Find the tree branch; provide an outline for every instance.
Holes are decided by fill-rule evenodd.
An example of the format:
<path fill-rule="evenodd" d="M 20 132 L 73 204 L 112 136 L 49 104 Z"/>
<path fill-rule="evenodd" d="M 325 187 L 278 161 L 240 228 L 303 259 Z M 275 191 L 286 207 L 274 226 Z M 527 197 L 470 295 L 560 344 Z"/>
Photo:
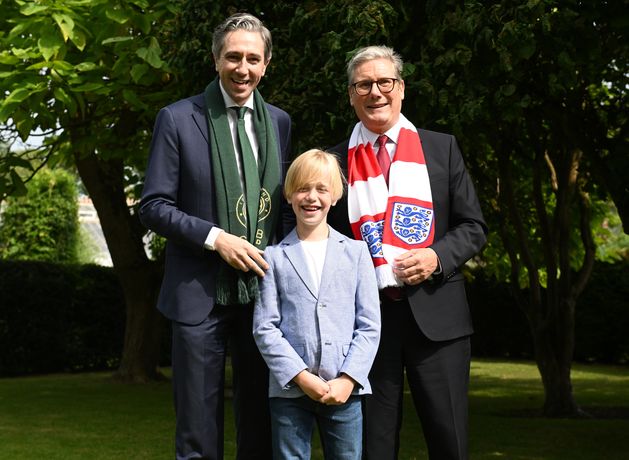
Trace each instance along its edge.
<path fill-rule="evenodd" d="M 583 263 L 580 269 L 577 273 L 576 279 L 573 285 L 573 295 L 576 299 L 582 293 L 590 278 L 593 268 L 595 260 L 596 246 L 593 238 L 591 226 L 591 201 L 589 195 L 584 189 L 582 181 L 579 181 L 578 199 L 580 214 L 580 233 L 585 252 Z"/>
<path fill-rule="evenodd" d="M 520 255 L 522 261 L 528 272 L 529 282 L 533 305 L 541 305 L 541 294 L 538 270 L 532 255 L 528 246 L 528 239 L 518 208 L 513 187 L 513 179 L 511 173 L 511 164 L 510 155 L 500 155 L 498 159 L 499 169 L 499 175 L 504 193 L 500 193 L 515 231 Z"/>

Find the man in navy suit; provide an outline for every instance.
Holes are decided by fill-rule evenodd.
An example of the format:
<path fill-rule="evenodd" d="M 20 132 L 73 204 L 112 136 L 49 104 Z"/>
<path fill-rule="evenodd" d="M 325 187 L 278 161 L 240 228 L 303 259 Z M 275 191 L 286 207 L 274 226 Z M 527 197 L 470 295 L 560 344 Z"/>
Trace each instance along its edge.
<path fill-rule="evenodd" d="M 421 421 L 430 457 L 436 460 L 467 459 L 467 392 L 469 377 L 471 320 L 460 267 L 484 246 L 487 230 L 473 185 L 464 165 L 456 140 L 453 136 L 415 128 L 401 113 L 404 90 L 401 58 L 391 48 L 374 46 L 360 49 L 348 63 L 349 99 L 359 120 L 349 140 L 330 149 L 338 153 L 349 180 L 348 198 L 339 201 L 329 214 L 329 224 L 345 234 L 364 239 L 370 247 L 380 288 L 382 325 L 380 346 L 369 376 L 374 394 L 367 397 L 363 408 L 365 425 L 363 459 L 393 460 L 398 456 L 404 380 L 406 374 L 416 410 Z"/>
<path fill-rule="evenodd" d="M 223 459 L 223 414 L 225 363 L 228 342 L 232 356 L 234 404 L 239 459 L 271 459 L 271 439 L 268 409 L 268 370 L 252 338 L 252 316 L 258 276 L 263 276 L 268 266 L 262 257 L 264 246 L 278 239 L 280 227 L 281 187 L 283 165 L 289 153 L 291 121 L 288 113 L 264 102 L 256 89 L 271 58 L 272 47 L 270 32 L 256 17 L 246 14 L 237 14 L 228 18 L 214 31 L 212 49 L 218 76 L 202 94 L 178 101 L 162 109 L 157 116 L 140 208 L 140 219 L 149 229 L 167 238 L 165 272 L 157 307 L 172 323 L 173 382 L 176 418 L 176 459 Z"/>

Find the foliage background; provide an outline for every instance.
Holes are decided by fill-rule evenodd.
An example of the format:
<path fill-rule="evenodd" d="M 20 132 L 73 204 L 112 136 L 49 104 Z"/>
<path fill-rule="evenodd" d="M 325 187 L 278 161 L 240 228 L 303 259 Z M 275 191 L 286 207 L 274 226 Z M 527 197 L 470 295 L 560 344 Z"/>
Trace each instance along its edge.
<path fill-rule="evenodd" d="M 120 285 L 112 269 L 90 265 L 54 264 L 46 262 L 0 260 L 0 350 L 0 377 L 57 372 L 114 369 L 118 366 L 123 345 L 125 306 Z M 625 333 L 629 328 L 629 267 L 626 263 L 597 265 L 594 278 L 578 303 L 576 322 L 577 343 L 575 357 L 578 362 L 625 364 L 629 362 L 629 336 Z M 487 357 L 516 359 L 530 359 L 533 354 L 533 345 L 524 314 L 513 305 L 508 285 L 497 281 L 478 271 L 466 286 L 476 331 L 472 338 L 472 350 L 474 358 Z M 159 364 L 165 367 L 170 364 L 170 335 L 165 333 L 160 342 Z"/>
<path fill-rule="evenodd" d="M 123 340 L 125 308 L 120 285 L 111 269 L 92 265 L 53 264 L 45 262 L 23 261 L 0 261 L 0 345 L 0 376 L 114 368 L 119 362 Z"/>
<path fill-rule="evenodd" d="M 75 263 L 80 260 L 82 248 L 78 216 L 78 196 L 75 176 L 63 169 L 42 169 L 27 185 L 27 193 L 23 196 L 10 197 L 7 201 L 0 222 L 0 258 L 16 260 L 32 260 L 67 263 Z"/>
<path fill-rule="evenodd" d="M 512 279 L 512 296 L 524 312 L 541 355 L 537 357 L 545 384 L 570 394 L 569 371 L 572 357 L 575 303 L 590 274 L 594 258 L 592 231 L 605 221 L 597 211 L 613 197 L 625 230 L 629 226 L 629 187 L 622 174 L 629 166 L 626 150 L 628 136 L 626 92 L 629 81 L 628 1 L 584 2 L 580 0 L 496 0 L 486 1 L 426 0 L 288 1 L 96 0 L 1 1 L 0 32 L 0 119 L 15 136 L 25 137 L 36 127 L 51 135 L 43 148 L 32 153 L 0 155 L 0 197 L 10 189 L 19 191 L 23 179 L 14 175 L 16 166 L 35 169 L 58 156 L 75 165 L 97 209 L 126 303 L 125 347 L 118 375 L 137 382 L 159 377 L 156 369 L 160 322 L 154 307 L 161 272 L 160 261 L 147 258 L 142 238 L 144 232 L 127 200 L 140 190 L 153 117 L 161 106 L 201 90 L 215 76 L 210 50 L 212 28 L 230 13 L 245 10 L 260 16 L 272 30 L 276 47 L 273 59 L 261 87 L 264 98 L 293 114 L 294 154 L 315 146 L 328 147 L 345 138 L 356 120 L 347 101 L 347 80 L 344 67 L 348 54 L 361 45 L 381 43 L 393 46 L 405 59 L 406 98 L 403 111 L 418 126 L 456 134 L 474 178 L 492 234 L 482 256 L 473 262 L 498 279 Z"/>

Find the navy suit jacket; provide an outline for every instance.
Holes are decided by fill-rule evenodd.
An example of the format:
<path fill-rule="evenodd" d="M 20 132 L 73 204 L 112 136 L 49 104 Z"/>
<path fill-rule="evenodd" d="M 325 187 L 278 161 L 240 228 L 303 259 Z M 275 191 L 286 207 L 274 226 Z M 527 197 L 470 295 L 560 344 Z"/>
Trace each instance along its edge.
<path fill-rule="evenodd" d="M 204 243 L 212 227 L 217 226 L 217 220 L 206 106 L 203 93 L 178 101 L 160 110 L 157 116 L 150 150 L 150 154 L 138 217 L 146 227 L 167 239 L 164 277 L 157 305 L 158 309 L 169 319 L 188 324 L 198 324 L 207 317 L 214 305 L 215 293 L 215 282 L 220 256 L 215 252 L 204 249 Z M 291 123 L 289 114 L 276 107 L 266 103 L 274 127 L 279 149 L 279 158 L 283 178 L 285 171 L 285 162 L 289 155 Z M 281 237 L 281 226 L 279 221 L 277 227 Z"/>
<path fill-rule="evenodd" d="M 435 227 L 434 240 L 431 247 L 439 257 L 443 275 L 417 285 L 404 287 L 415 319 L 422 332 L 430 339 L 436 341 L 449 340 L 471 334 L 473 329 L 464 287 L 464 278 L 458 269 L 480 250 L 486 241 L 487 227 L 471 180 L 466 169 L 455 137 L 451 135 L 418 129 L 427 166 L 433 202 Z M 328 224 L 345 234 L 353 237 L 348 216 L 346 195 L 329 211 Z M 339 155 L 343 171 L 347 171 L 348 140 L 330 149 Z"/>

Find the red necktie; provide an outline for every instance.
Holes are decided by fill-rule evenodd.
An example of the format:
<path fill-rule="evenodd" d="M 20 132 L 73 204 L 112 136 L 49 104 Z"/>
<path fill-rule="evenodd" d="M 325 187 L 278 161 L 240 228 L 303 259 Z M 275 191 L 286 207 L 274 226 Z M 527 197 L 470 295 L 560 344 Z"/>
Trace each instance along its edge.
<path fill-rule="evenodd" d="M 388 151 L 386 147 L 386 143 L 389 138 L 385 135 L 380 135 L 377 140 L 379 147 L 377 153 L 377 159 L 385 180 L 388 186 L 389 176 L 389 170 L 391 163 L 391 159 Z"/>

